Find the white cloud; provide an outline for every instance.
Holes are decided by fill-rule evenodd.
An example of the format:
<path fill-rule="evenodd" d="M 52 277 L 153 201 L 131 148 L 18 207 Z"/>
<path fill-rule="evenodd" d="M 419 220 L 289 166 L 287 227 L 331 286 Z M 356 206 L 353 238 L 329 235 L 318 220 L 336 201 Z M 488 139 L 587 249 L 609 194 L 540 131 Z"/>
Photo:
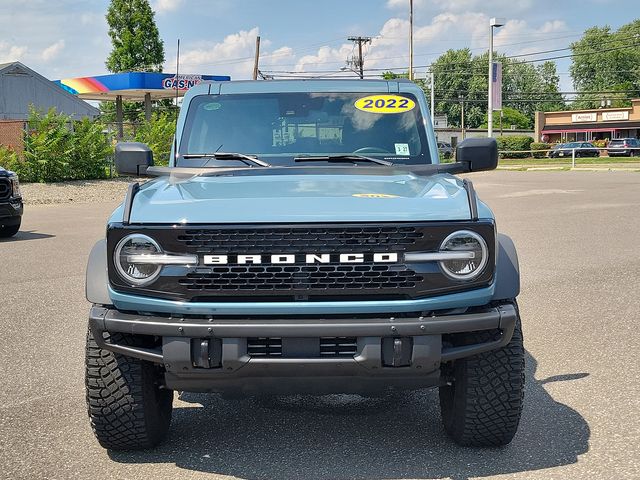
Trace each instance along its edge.
<path fill-rule="evenodd" d="M 0 58 L 10 61 L 18 58 L 21 62 L 48 78 L 53 79 L 102 74 L 105 70 L 104 61 L 110 48 L 104 9 L 93 2 L 74 2 L 70 0 L 61 0 L 57 2 L 36 0 L 20 3 L 0 1 L 0 25 L 11 25 L 10 31 L 0 33 L 0 44 L 4 41 L 6 45 L 0 45 Z M 64 40 L 64 48 L 57 46 L 44 53 L 49 47 L 53 47 L 59 40 Z"/>
<path fill-rule="evenodd" d="M 250 78 L 253 70 L 256 37 L 260 30 L 256 27 L 249 30 L 243 30 L 226 36 L 222 42 L 199 42 L 195 44 L 187 45 L 180 52 L 180 71 L 187 73 L 216 74 L 228 74 L 234 79 L 245 79 Z M 275 65 L 292 61 L 294 57 L 294 52 L 292 48 L 285 46 L 270 51 L 271 41 L 265 38 L 261 38 L 261 61 L 271 65 Z M 174 71 L 176 59 L 174 55 L 165 65 L 165 71 Z"/>
<path fill-rule="evenodd" d="M 414 24 L 414 65 L 421 66 L 428 65 L 448 48 L 471 48 L 474 54 L 480 54 L 488 48 L 488 15 L 478 12 L 443 12 L 432 17 L 428 24 Z M 554 47 L 563 40 L 553 40 L 553 34 L 567 31 L 567 26 L 564 21 L 556 20 L 548 21 L 538 26 L 530 25 L 526 20 L 508 20 L 503 28 L 495 30 L 494 45 L 498 51 L 509 54 L 529 53 Z M 407 18 L 390 18 L 384 24 L 367 49 L 365 59 L 365 68 L 405 68 L 409 65 L 408 50 L 409 22 Z M 295 67 L 296 71 L 310 72 L 314 70 L 339 70 L 346 60 L 353 52 L 353 44 L 346 43 L 333 49 L 328 46 L 320 47 L 316 53 L 299 57 Z"/>
<path fill-rule="evenodd" d="M 28 51 L 28 48 L 25 46 L 11 45 L 5 42 L 0 42 L 0 63 L 5 63 L 22 60 L 25 55 Z"/>
<path fill-rule="evenodd" d="M 301 71 L 317 69 L 327 69 L 326 64 L 331 63 L 332 68 L 338 64 L 345 62 L 347 58 L 353 51 L 353 44 L 344 44 L 337 48 L 332 48 L 328 46 L 323 46 L 314 54 L 305 55 L 299 58 L 295 67 L 295 71 Z"/>
<path fill-rule="evenodd" d="M 184 2 L 184 0 L 156 0 L 153 5 L 155 11 L 161 14 L 164 13 L 177 10 Z"/>
<path fill-rule="evenodd" d="M 546 22 L 539 27 L 533 27 L 523 20 L 508 20 L 504 26 L 496 31 L 494 35 L 494 45 L 497 50 L 507 50 L 513 54 L 529 54 L 534 52 L 548 50 L 566 44 L 566 39 L 556 37 L 557 34 L 568 31 L 568 26 L 563 20 L 555 20 Z"/>
<path fill-rule="evenodd" d="M 56 42 L 43 50 L 41 54 L 41 58 L 46 62 L 48 62 L 56 58 L 61 52 L 65 46 L 65 41 L 62 39 Z"/>

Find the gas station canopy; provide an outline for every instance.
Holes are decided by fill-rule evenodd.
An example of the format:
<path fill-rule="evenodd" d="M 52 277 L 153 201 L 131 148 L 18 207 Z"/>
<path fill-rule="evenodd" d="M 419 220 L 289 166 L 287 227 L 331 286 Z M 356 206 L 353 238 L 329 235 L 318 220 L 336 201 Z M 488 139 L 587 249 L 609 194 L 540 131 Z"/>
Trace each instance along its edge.
<path fill-rule="evenodd" d="M 87 77 L 70 78 L 54 81 L 61 87 L 68 92 L 86 100 L 119 100 L 118 97 L 123 100 L 139 101 L 172 98 L 176 97 L 176 88 L 178 96 L 182 96 L 190 88 L 205 81 L 229 81 L 231 76 L 201 75 L 181 75 L 176 79 L 176 74 L 148 72 L 129 72 Z"/>
<path fill-rule="evenodd" d="M 197 75 L 181 75 L 152 72 L 127 72 L 99 76 L 71 78 L 53 81 L 68 92 L 85 100 L 116 101 L 116 123 L 118 127 L 118 138 L 122 139 L 124 135 L 123 124 L 123 100 L 138 101 L 144 102 L 145 119 L 150 120 L 152 116 L 152 101 L 183 96 L 188 89 L 203 82 L 212 81 L 229 81 L 231 76 Z"/>

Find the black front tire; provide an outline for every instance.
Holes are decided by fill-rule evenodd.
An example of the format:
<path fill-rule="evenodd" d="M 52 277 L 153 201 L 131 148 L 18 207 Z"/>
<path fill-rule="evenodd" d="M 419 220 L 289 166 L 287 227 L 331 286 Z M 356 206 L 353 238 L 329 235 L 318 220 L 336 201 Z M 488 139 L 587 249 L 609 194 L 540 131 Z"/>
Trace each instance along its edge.
<path fill-rule="evenodd" d="M 439 392 L 441 414 L 446 432 L 458 445 L 476 447 L 489 447 L 502 446 L 511 442 L 518 428 L 523 403 L 525 380 L 524 372 L 525 368 L 523 339 L 519 314 L 511 341 L 504 348 L 457 360 L 450 365 L 444 367 L 445 375 L 452 377 L 452 384 L 440 387 Z M 499 332 L 476 332 L 456 337 L 456 342 L 467 344 L 482 342 L 496 338 Z"/>
<path fill-rule="evenodd" d="M 4 226 L 0 227 L 0 238 L 8 238 L 13 236 L 17 234 L 20 228 L 20 222 L 16 225 L 8 226 Z"/>
<path fill-rule="evenodd" d="M 86 362 L 86 398 L 88 411 L 93 431 L 101 446 L 113 450 L 134 450 L 152 448 L 158 444 L 166 437 L 171 419 L 173 391 L 160 388 L 161 373 L 158 366 L 153 363 L 113 353 L 97 346 L 90 330 L 87 335 L 85 364 Z M 140 343 L 133 337 L 121 334 L 111 334 L 113 343 L 135 345 Z"/>

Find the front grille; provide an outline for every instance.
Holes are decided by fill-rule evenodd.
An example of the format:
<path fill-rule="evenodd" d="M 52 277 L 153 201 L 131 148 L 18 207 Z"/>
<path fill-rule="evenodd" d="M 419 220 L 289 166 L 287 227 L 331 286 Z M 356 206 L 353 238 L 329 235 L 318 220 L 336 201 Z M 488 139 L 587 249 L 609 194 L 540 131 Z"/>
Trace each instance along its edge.
<path fill-rule="evenodd" d="M 0 199 L 3 200 L 9 198 L 11 195 L 12 189 L 11 184 L 9 179 L 5 178 L 0 178 Z"/>
<path fill-rule="evenodd" d="M 141 233 L 154 237 L 166 252 L 194 254 L 198 256 L 198 266 L 165 266 L 155 281 L 142 287 L 127 286 L 110 261 L 109 270 L 111 285 L 115 290 L 164 299 L 193 302 L 295 302 L 394 300 L 409 300 L 445 293 L 468 290 L 491 284 L 495 262 L 495 238 L 493 221 L 473 222 L 434 222 L 382 224 L 310 224 L 271 226 L 267 225 L 189 226 L 174 225 L 164 226 L 111 226 L 108 232 L 109 259 L 113 258 L 115 247 L 124 236 L 133 233 Z M 470 282 L 455 281 L 446 276 L 435 262 L 409 262 L 404 259 L 407 252 L 435 252 L 448 235 L 459 229 L 472 229 L 484 237 L 489 247 L 489 260 L 485 272 Z M 262 263 L 238 263 L 239 255 L 258 255 Z M 341 254 L 361 254 L 361 263 L 341 262 Z M 206 255 L 226 256 L 226 263 L 205 264 Z M 294 257 L 293 263 L 278 263 L 271 260 L 274 255 L 288 255 Z M 375 254 L 395 254 L 397 262 L 376 261 Z M 308 254 L 327 259 L 314 263 L 305 263 Z"/>
<path fill-rule="evenodd" d="M 247 338 L 247 351 L 250 357 L 282 357 L 282 339 L 277 337 L 273 338 L 261 337 Z"/>
<path fill-rule="evenodd" d="M 414 244 L 424 235 L 413 226 L 361 226 L 363 227 L 295 228 L 235 229 L 208 229 L 186 230 L 176 238 L 179 242 L 188 247 L 196 247 L 198 252 L 205 253 L 212 251 L 219 253 L 253 253 L 264 251 L 279 253 L 295 253 L 312 249 L 318 252 L 329 252 L 338 251 L 342 253 L 356 250 L 360 251 L 364 246 L 379 251 L 384 251 L 391 247 L 402 252 Z"/>
<path fill-rule="evenodd" d="M 271 357 L 322 358 L 344 358 L 353 357 L 357 352 L 357 337 L 321 337 L 312 342 L 314 347 L 310 347 L 307 352 L 302 353 L 298 349 L 294 355 L 287 352 L 287 339 L 284 340 L 279 337 L 252 337 L 247 339 L 247 352 L 250 357 Z"/>
<path fill-rule="evenodd" d="M 320 357 L 351 357 L 355 355 L 357 350 L 357 339 L 354 337 L 320 337 Z"/>
<path fill-rule="evenodd" d="M 199 268 L 197 272 L 187 274 L 186 278 L 182 278 L 177 281 L 189 290 L 197 292 L 233 290 L 265 292 L 280 290 L 312 290 L 325 289 L 346 290 L 413 289 L 423 278 L 404 265 L 360 265 L 326 264 L 304 266 L 300 265 L 284 266 L 239 266 Z"/>

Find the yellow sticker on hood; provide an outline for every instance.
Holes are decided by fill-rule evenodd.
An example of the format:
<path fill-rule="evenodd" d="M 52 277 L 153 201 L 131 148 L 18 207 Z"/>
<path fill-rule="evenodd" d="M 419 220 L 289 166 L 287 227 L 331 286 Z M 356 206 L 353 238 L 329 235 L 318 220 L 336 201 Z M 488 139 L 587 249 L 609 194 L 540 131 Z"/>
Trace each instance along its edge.
<path fill-rule="evenodd" d="M 383 94 L 378 95 L 372 95 L 360 98 L 354 102 L 354 106 L 359 110 L 366 112 L 385 114 L 390 114 L 403 113 L 412 110 L 416 105 L 414 101 L 408 98 L 399 95 Z"/>
<path fill-rule="evenodd" d="M 396 195 L 391 194 L 375 193 L 357 193 L 352 195 L 353 197 L 368 198 L 400 198 Z"/>

